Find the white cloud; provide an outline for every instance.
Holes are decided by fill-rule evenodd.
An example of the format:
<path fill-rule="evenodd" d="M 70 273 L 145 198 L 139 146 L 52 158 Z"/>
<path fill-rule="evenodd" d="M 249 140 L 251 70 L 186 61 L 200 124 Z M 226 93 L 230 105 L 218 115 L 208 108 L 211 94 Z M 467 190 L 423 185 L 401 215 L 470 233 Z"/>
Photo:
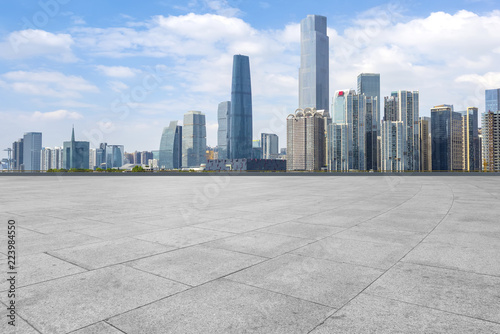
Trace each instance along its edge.
<path fill-rule="evenodd" d="M 130 87 L 124 83 L 120 81 L 109 81 L 108 84 L 111 89 L 116 92 L 119 93 L 128 89 Z"/>
<path fill-rule="evenodd" d="M 98 70 L 105 75 L 110 77 L 123 78 L 127 78 L 134 77 L 137 73 L 141 72 L 136 69 L 130 68 L 131 67 L 119 66 L 111 66 L 97 65 L 96 68 Z"/>
<path fill-rule="evenodd" d="M 66 98 L 76 98 L 81 97 L 81 93 L 87 92 L 92 93 L 99 92 L 98 88 L 81 77 L 69 75 L 69 76 L 59 72 L 49 71 L 14 71 L 6 73 L 1 76 L 5 82 L 5 86 L 16 92 L 21 94 L 36 95 L 47 97 Z"/>
<path fill-rule="evenodd" d="M 66 110 L 60 109 L 62 110 L 58 110 L 50 112 L 46 112 L 44 113 L 39 111 L 35 111 L 31 116 L 31 120 L 36 121 L 56 121 L 66 119 L 70 119 L 77 120 L 83 118 L 81 114 L 77 112 L 73 112 Z"/>
<path fill-rule="evenodd" d="M 1 57 L 8 59 L 21 59 L 42 56 L 49 58 L 56 61 L 69 62 L 73 62 L 77 60 L 71 49 L 74 42 L 70 34 L 56 34 L 41 30 L 29 29 L 10 33 L 6 39 L 0 43 L 0 47 L 2 50 Z"/>

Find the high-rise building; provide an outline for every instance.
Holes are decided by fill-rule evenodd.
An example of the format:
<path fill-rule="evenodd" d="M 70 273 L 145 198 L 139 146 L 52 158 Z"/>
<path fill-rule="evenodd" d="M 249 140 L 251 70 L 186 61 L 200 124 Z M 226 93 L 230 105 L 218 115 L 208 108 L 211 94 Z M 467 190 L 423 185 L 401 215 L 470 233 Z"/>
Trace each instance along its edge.
<path fill-rule="evenodd" d="M 182 162 L 182 126 L 177 125 L 178 121 L 171 121 L 169 127 L 165 127 L 163 131 L 160 144 L 159 155 L 159 161 L 158 161 L 160 169 L 180 169 Z"/>
<path fill-rule="evenodd" d="M 419 123 L 420 139 L 420 171 L 432 171 L 432 157 L 431 134 L 431 117 L 420 117 Z"/>
<path fill-rule="evenodd" d="M 366 99 L 365 126 L 366 136 L 365 134 L 366 148 L 365 150 L 366 154 L 366 170 L 378 170 L 378 150 L 377 139 L 380 134 L 380 123 L 379 102 L 379 98 L 376 96 L 367 96 L 365 93 Z"/>
<path fill-rule="evenodd" d="M 75 141 L 74 127 L 72 131 L 71 141 L 63 142 L 63 168 L 68 170 L 73 168 L 78 169 L 89 169 L 89 155 L 90 143 L 85 141 Z"/>
<path fill-rule="evenodd" d="M 332 123 L 342 124 L 347 122 L 345 109 L 346 107 L 346 101 L 345 103 L 346 97 L 352 92 L 349 90 L 339 90 L 341 91 L 336 91 L 332 103 L 333 116 L 332 117 Z"/>
<path fill-rule="evenodd" d="M 63 148 L 61 147 L 54 147 L 56 148 L 52 149 L 52 155 L 50 169 L 62 169 L 63 155 Z"/>
<path fill-rule="evenodd" d="M 360 73 L 357 78 L 357 89 L 359 95 L 363 94 L 368 97 L 377 97 L 378 105 L 378 110 L 380 110 L 380 104 L 381 100 L 380 93 L 380 74 L 370 73 Z"/>
<path fill-rule="evenodd" d="M 404 139 L 405 135 L 405 129 L 404 122 L 400 121 L 385 121 L 382 123 L 381 140 L 382 147 L 381 150 L 381 170 L 386 172 L 393 171 L 404 171 L 405 169 L 404 163 L 405 143 Z"/>
<path fill-rule="evenodd" d="M 466 112 L 463 113 L 462 118 L 462 136 L 463 154 L 462 170 L 467 171 L 482 171 L 481 150 L 479 135 L 479 127 L 478 108 L 474 107 L 469 107 Z"/>
<path fill-rule="evenodd" d="M 42 137 L 42 133 L 38 132 L 29 132 L 24 134 L 23 141 L 23 165 L 25 171 L 40 171 L 41 161 Z"/>
<path fill-rule="evenodd" d="M 23 166 L 23 143 L 24 139 L 20 138 L 19 140 L 13 143 L 12 148 L 12 170 L 16 170 L 20 171 Z"/>
<path fill-rule="evenodd" d="M 461 113 L 453 111 L 453 105 L 440 105 L 431 109 L 431 123 L 432 171 L 451 171 L 462 170 L 463 156 L 463 144 L 462 117 Z"/>
<path fill-rule="evenodd" d="M 229 148 L 229 158 L 234 159 L 251 158 L 252 154 L 252 106 L 251 83 L 249 56 L 235 55 L 233 59 L 232 87 L 231 94 L 231 111 L 228 118 L 229 130 L 228 128 Z"/>
<path fill-rule="evenodd" d="M 277 135 L 276 134 L 272 134 L 262 133 L 261 136 L 260 144 L 262 149 L 262 158 L 265 159 L 277 159 L 279 155 L 279 139 Z"/>
<path fill-rule="evenodd" d="M 106 143 L 105 148 L 105 160 L 104 160 L 106 168 L 121 168 L 124 164 L 124 153 L 125 153 L 123 145 L 107 145 Z"/>
<path fill-rule="evenodd" d="M 42 148 L 41 153 L 41 161 L 40 170 L 45 171 L 51 169 L 52 161 L 52 149 L 47 147 L 46 148 Z"/>
<path fill-rule="evenodd" d="M 218 159 L 228 159 L 228 146 L 229 142 L 228 140 L 229 120 L 229 116 L 231 112 L 231 101 L 227 101 L 219 103 L 218 108 Z"/>
<path fill-rule="evenodd" d="M 419 91 L 413 91 L 413 92 L 401 90 L 393 92 L 390 97 L 384 97 L 384 122 L 395 122 L 399 121 L 403 122 L 403 135 L 402 137 L 404 150 L 401 163 L 396 165 L 404 169 L 397 171 L 416 171 L 420 170 L 420 151 L 419 128 Z M 382 147 L 386 147 L 383 141 L 386 137 L 382 135 Z M 395 138 L 401 138 L 399 136 Z"/>
<path fill-rule="evenodd" d="M 263 151 L 261 145 L 261 141 L 259 140 L 253 140 L 252 143 L 252 159 L 262 159 L 263 157 Z"/>
<path fill-rule="evenodd" d="M 134 163 L 137 164 L 142 164 L 141 156 L 141 152 L 136 151 L 133 153 L 134 157 Z"/>
<path fill-rule="evenodd" d="M 182 133 L 182 168 L 191 167 L 200 167 L 200 165 L 206 163 L 206 130 L 205 115 L 199 111 L 190 111 L 184 115 L 184 119 Z M 250 156 L 251 154 L 251 141 L 250 143 Z"/>
<path fill-rule="evenodd" d="M 485 102 L 486 112 L 490 111 L 495 112 L 500 110 L 500 88 L 496 89 L 485 90 Z"/>
<path fill-rule="evenodd" d="M 307 108 L 304 110 L 298 108 L 294 114 L 290 114 L 287 118 L 287 170 L 300 170 L 315 171 L 320 170 L 324 167 L 326 158 L 325 131 L 325 119 L 329 117 L 328 112 L 323 110 L 319 111 L 313 108 Z"/>
<path fill-rule="evenodd" d="M 301 63 L 299 71 L 299 109 L 313 108 L 317 110 L 324 110 L 328 113 L 329 107 L 329 39 L 327 35 L 327 18 L 323 16 L 313 15 L 309 15 L 301 21 Z"/>
<path fill-rule="evenodd" d="M 359 95 L 353 90 L 347 92 L 343 91 L 336 92 L 336 96 L 337 101 L 334 101 L 335 111 L 335 119 L 346 120 L 342 123 L 332 123 L 327 126 L 328 169 L 334 171 L 362 170 L 366 170 L 366 130 L 367 98 L 365 95 Z M 370 97 L 370 103 L 372 103 L 372 98 Z M 342 169 L 337 169 L 340 165 Z M 342 113 L 341 107 L 344 108 Z"/>
<path fill-rule="evenodd" d="M 482 126 L 483 146 L 483 150 L 484 170 L 490 172 L 496 172 L 500 171 L 500 111 L 498 110 L 496 111 L 488 111 L 482 115 Z"/>
<path fill-rule="evenodd" d="M 153 156 L 152 152 L 146 151 L 142 151 L 140 155 L 141 155 L 141 163 L 145 165 L 148 165 L 150 159 L 153 159 Z"/>
<path fill-rule="evenodd" d="M 97 150 L 93 148 L 89 148 L 89 169 L 95 170 L 96 166 Z"/>

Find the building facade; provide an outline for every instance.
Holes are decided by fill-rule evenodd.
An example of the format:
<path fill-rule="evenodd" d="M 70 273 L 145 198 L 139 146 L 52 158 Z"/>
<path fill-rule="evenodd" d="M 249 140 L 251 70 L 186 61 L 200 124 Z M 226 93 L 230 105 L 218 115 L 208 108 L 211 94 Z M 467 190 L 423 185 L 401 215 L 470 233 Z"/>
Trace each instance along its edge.
<path fill-rule="evenodd" d="M 419 123 L 420 139 L 420 171 L 432 171 L 432 160 L 431 123 L 431 117 L 420 117 Z"/>
<path fill-rule="evenodd" d="M 262 133 L 260 142 L 262 150 L 262 158 L 265 159 L 277 159 L 279 155 L 279 139 L 277 135 L 276 134 L 272 134 Z"/>
<path fill-rule="evenodd" d="M 378 110 L 380 110 L 380 104 L 381 100 L 380 91 L 380 74 L 372 73 L 363 73 L 357 76 L 357 91 L 359 95 L 363 94 L 368 97 L 377 97 L 378 105 Z"/>
<path fill-rule="evenodd" d="M 38 132 L 29 132 L 24 134 L 23 141 L 23 161 L 22 166 L 23 170 L 28 171 L 40 171 L 41 161 L 42 139 L 42 133 Z"/>
<path fill-rule="evenodd" d="M 479 136 L 479 121 L 478 108 L 474 107 L 469 107 L 466 112 L 462 115 L 462 140 L 463 150 L 462 157 L 463 155 L 462 170 L 465 171 L 481 171 L 482 169 L 481 148 Z"/>
<path fill-rule="evenodd" d="M 405 135 L 405 126 L 403 121 L 385 121 L 382 123 L 381 140 L 382 147 L 381 150 L 381 171 L 387 172 L 404 171 L 405 143 L 404 139 Z"/>
<path fill-rule="evenodd" d="M 12 144 L 12 158 L 11 156 L 12 162 L 12 170 L 17 170 L 17 171 L 21 170 L 24 165 L 23 164 L 23 143 L 24 139 L 20 137 L 20 139 Z"/>
<path fill-rule="evenodd" d="M 495 112 L 500 110 L 500 88 L 496 89 L 490 89 L 485 91 L 485 101 L 486 113 L 492 111 L 490 112 Z"/>
<path fill-rule="evenodd" d="M 228 129 L 229 147 L 229 158 L 236 159 L 251 158 L 252 154 L 252 105 L 251 82 L 249 57 L 242 55 L 235 55 L 233 59 L 232 87 L 231 94 L 231 111 L 228 118 L 229 130 Z"/>
<path fill-rule="evenodd" d="M 452 105 L 440 105 L 431 109 L 432 167 L 432 171 L 451 171 L 462 170 L 463 156 L 463 147 L 462 114 L 454 111 Z"/>
<path fill-rule="evenodd" d="M 317 110 L 324 110 L 328 112 L 329 108 L 329 40 L 327 33 L 327 18 L 323 16 L 313 15 L 309 15 L 301 21 L 301 63 L 299 71 L 299 109 L 313 108 Z"/>
<path fill-rule="evenodd" d="M 228 159 L 228 146 L 229 142 L 228 137 L 229 121 L 229 117 L 231 110 L 231 101 L 227 101 L 219 103 L 218 108 L 218 155 L 219 159 Z"/>
<path fill-rule="evenodd" d="M 294 114 L 290 114 L 287 118 L 287 170 L 297 170 L 316 171 L 320 170 L 324 167 L 326 158 L 325 118 L 329 117 L 327 111 L 318 111 L 313 108 L 306 108 L 305 110 L 301 109 L 297 109 Z"/>
<path fill-rule="evenodd" d="M 482 119 L 483 152 L 484 162 L 484 170 L 490 172 L 496 172 L 500 171 L 500 111 L 489 111 L 484 113 Z"/>
<path fill-rule="evenodd" d="M 198 167 L 202 164 L 206 163 L 206 130 L 205 115 L 199 111 L 190 111 L 184 115 L 182 134 L 182 168 Z"/>
<path fill-rule="evenodd" d="M 89 155 L 90 143 L 85 141 L 75 141 L 74 127 L 72 131 L 71 141 L 65 142 L 63 144 L 63 168 L 69 170 L 74 168 L 77 169 L 89 169 Z"/>
<path fill-rule="evenodd" d="M 160 169 L 180 169 L 182 166 L 182 126 L 179 126 L 177 121 L 171 121 L 169 127 L 164 127 L 160 143 L 158 164 Z"/>

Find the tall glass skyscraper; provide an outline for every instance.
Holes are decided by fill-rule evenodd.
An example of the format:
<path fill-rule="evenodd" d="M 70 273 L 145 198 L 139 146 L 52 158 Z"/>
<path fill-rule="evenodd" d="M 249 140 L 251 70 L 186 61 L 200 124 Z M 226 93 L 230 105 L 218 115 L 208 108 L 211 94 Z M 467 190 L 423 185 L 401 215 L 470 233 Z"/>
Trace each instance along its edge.
<path fill-rule="evenodd" d="M 363 73 L 359 75 L 358 74 L 357 83 L 358 94 L 363 94 L 368 97 L 376 97 L 379 102 L 378 108 L 380 111 L 380 74 L 368 73 Z"/>
<path fill-rule="evenodd" d="M 303 109 L 308 108 L 314 108 L 317 110 L 329 111 L 329 39 L 327 35 L 327 18 L 323 16 L 313 15 L 309 15 L 301 21 L 301 65 L 299 71 L 299 108 Z"/>
<path fill-rule="evenodd" d="M 200 167 L 201 164 L 206 163 L 206 130 L 205 115 L 199 111 L 190 111 L 184 115 L 183 129 L 182 134 L 182 167 Z"/>
<path fill-rule="evenodd" d="M 461 113 L 453 111 L 453 105 L 440 105 L 431 109 L 431 118 L 432 162 L 432 171 L 443 171 L 462 170 L 463 157 L 462 122 L 462 117 Z"/>
<path fill-rule="evenodd" d="M 90 143 L 85 141 L 75 141 L 74 129 L 73 127 L 71 141 L 65 142 L 63 144 L 63 168 L 68 169 L 68 170 L 73 168 L 80 169 L 88 169 L 90 160 L 89 159 L 89 153 Z"/>
<path fill-rule="evenodd" d="M 219 103 L 218 108 L 218 159 L 228 159 L 228 134 L 229 126 L 228 128 L 229 120 L 229 115 L 231 111 L 231 101 L 227 101 Z"/>
<path fill-rule="evenodd" d="M 495 89 L 487 90 L 485 92 L 486 112 L 495 112 L 500 110 L 500 87 L 499 89 Z"/>
<path fill-rule="evenodd" d="M 42 138 L 42 133 L 38 132 L 30 132 L 24 134 L 23 143 L 23 160 L 24 170 L 29 171 L 39 171 L 41 166 L 41 160 Z"/>
<path fill-rule="evenodd" d="M 182 158 L 182 126 L 178 126 L 176 121 L 171 121 L 169 127 L 165 127 L 163 131 L 160 144 L 159 155 L 159 169 L 177 169 L 181 168 Z"/>
<path fill-rule="evenodd" d="M 229 128 L 228 132 L 229 144 L 229 158 L 232 159 L 252 158 L 252 106 L 251 83 L 249 57 L 242 55 L 235 55 L 233 59 L 232 89 L 231 94 L 231 111 L 229 115 Z"/>

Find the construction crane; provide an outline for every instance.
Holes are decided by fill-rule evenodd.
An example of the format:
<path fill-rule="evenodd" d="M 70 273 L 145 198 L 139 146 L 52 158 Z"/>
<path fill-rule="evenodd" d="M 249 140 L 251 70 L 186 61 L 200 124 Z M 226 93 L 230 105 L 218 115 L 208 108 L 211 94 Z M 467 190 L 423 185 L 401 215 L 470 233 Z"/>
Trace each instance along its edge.
<path fill-rule="evenodd" d="M 12 161 L 11 156 L 12 149 L 10 148 L 8 148 L 3 150 L 8 152 L 8 171 L 11 171 L 11 165 Z"/>

